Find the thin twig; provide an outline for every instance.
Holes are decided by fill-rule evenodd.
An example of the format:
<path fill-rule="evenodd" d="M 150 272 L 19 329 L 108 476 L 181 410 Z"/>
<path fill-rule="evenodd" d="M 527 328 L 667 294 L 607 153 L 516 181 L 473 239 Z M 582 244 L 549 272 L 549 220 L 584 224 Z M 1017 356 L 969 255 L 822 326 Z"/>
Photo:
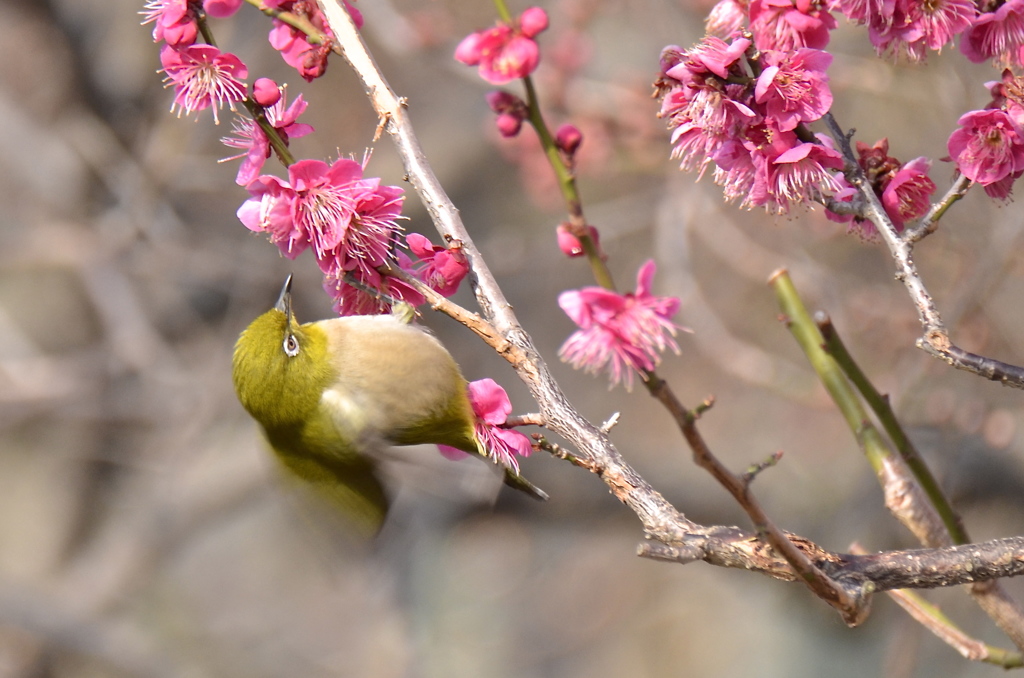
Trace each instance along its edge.
<path fill-rule="evenodd" d="M 952 366 L 1016 388 L 1024 388 L 1024 368 L 968 352 L 954 345 L 942 320 L 936 305 L 915 266 L 912 255 L 914 244 L 927 234 L 927 229 L 934 230 L 934 223 L 967 188 L 957 182 L 944 199 L 927 215 L 924 229 L 919 233 L 905 237 L 900 236 L 857 162 L 848 137 L 830 113 L 824 117 L 828 127 L 844 156 L 848 181 L 858 189 L 864 201 L 864 217 L 875 225 L 897 266 L 896 276 L 904 285 L 917 308 L 924 335 L 915 343 L 919 348 L 943 360 Z"/>
<path fill-rule="evenodd" d="M 916 226 L 906 229 L 902 235 L 903 240 L 911 245 L 915 244 L 937 229 L 939 220 L 953 204 L 965 196 L 972 183 L 967 177 L 959 175 L 942 199 L 932 205 L 928 212 L 919 222 Z"/>
<path fill-rule="evenodd" d="M 659 400 L 672 415 L 693 452 L 695 463 L 709 472 L 733 497 L 751 519 L 758 534 L 763 536 L 794 570 L 798 576 L 815 594 L 838 610 L 849 625 L 854 626 L 862 622 L 869 612 L 869 591 L 846 588 L 831 579 L 769 519 L 750 489 L 750 479 L 732 474 L 713 454 L 695 426 L 696 417 L 679 402 L 665 381 L 649 373 L 646 383 L 653 396 Z"/>

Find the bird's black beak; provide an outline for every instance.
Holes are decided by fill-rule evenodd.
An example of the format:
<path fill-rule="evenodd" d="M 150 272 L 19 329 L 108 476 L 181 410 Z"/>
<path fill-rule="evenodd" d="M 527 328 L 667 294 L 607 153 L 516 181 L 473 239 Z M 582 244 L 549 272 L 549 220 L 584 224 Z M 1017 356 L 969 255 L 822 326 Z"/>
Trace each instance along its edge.
<path fill-rule="evenodd" d="M 285 314 L 289 325 L 292 325 L 294 319 L 292 311 L 291 294 L 291 287 L 293 278 L 292 274 L 289 274 L 284 284 L 277 302 L 275 308 Z"/>

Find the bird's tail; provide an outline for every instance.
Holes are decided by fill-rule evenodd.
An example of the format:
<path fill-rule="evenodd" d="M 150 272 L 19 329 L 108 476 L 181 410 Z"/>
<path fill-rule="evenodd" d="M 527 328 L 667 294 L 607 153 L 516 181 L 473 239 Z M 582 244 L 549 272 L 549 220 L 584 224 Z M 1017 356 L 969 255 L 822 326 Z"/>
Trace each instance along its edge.
<path fill-rule="evenodd" d="M 549 499 L 549 495 L 524 477 L 511 469 L 506 468 L 504 475 L 504 483 L 510 487 L 525 493 L 538 500 L 544 501 Z"/>
<path fill-rule="evenodd" d="M 389 502 L 372 460 L 361 457 L 343 459 L 317 456 L 313 457 L 278 454 L 277 458 L 290 472 L 310 485 L 316 495 L 338 508 L 359 531 L 367 536 L 373 536 L 380 530 L 388 509 Z"/>

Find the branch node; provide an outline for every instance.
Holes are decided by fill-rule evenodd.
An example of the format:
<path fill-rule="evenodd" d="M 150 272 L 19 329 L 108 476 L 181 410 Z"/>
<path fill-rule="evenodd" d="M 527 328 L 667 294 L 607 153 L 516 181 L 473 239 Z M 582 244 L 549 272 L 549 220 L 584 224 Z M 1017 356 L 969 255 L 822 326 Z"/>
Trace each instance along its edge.
<path fill-rule="evenodd" d="M 608 434 L 612 428 L 618 424 L 620 416 L 620 412 L 614 412 L 600 427 L 600 431 L 605 434 Z"/>
<path fill-rule="evenodd" d="M 716 402 L 714 395 L 709 395 L 699 404 L 691 410 L 689 412 L 689 417 L 694 421 L 699 420 L 703 414 L 712 408 Z"/>
<path fill-rule="evenodd" d="M 746 471 L 742 474 L 741 479 L 744 485 L 748 487 L 759 474 L 766 469 L 775 466 L 781 459 L 784 451 L 780 450 L 775 452 L 768 458 L 762 461 L 749 466 Z"/>

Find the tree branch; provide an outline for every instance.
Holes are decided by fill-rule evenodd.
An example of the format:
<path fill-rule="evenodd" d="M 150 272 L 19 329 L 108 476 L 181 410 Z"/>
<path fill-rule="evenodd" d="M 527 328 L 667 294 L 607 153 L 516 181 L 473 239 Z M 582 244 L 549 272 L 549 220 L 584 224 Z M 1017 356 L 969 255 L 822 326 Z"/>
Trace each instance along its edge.
<path fill-rule="evenodd" d="M 943 360 L 952 366 L 1016 388 L 1024 388 L 1024 368 L 968 352 L 953 344 L 934 302 L 914 264 L 912 254 L 914 244 L 934 229 L 936 220 L 967 190 L 969 184 L 958 180 L 940 203 L 933 207 L 920 226 L 903 237 L 897 232 L 857 161 L 848 138 L 830 113 L 824 117 L 830 132 L 842 151 L 846 164 L 846 176 L 850 183 L 858 189 L 864 201 L 864 217 L 874 223 L 897 266 L 896 276 L 904 285 L 917 308 L 924 334 L 916 343 L 917 347 Z"/>
<path fill-rule="evenodd" d="M 807 540 L 769 526 L 766 515 L 756 513 L 755 523 L 767 538 L 732 527 L 699 525 L 687 519 L 624 461 L 603 430 L 588 422 L 570 405 L 508 303 L 421 150 L 409 120 L 407 102 L 392 91 L 378 69 L 351 20 L 337 0 L 319 0 L 344 57 L 363 82 L 366 93 L 401 156 L 409 180 L 426 207 L 437 230 L 444 239 L 458 239 L 474 274 L 474 288 L 484 322 L 498 334 L 491 341 L 507 342 L 509 348 L 503 354 L 535 397 L 544 425 L 576 446 L 577 454 L 570 455 L 541 439 L 539 446 L 597 474 L 616 497 L 638 515 L 648 539 L 639 549 L 641 556 L 685 562 L 700 560 L 716 565 L 758 571 L 786 581 L 817 579 L 815 591 L 827 600 L 841 601 L 848 623 L 859 623 L 866 615 L 872 591 L 896 585 L 926 587 L 947 586 L 1024 573 L 1024 538 L 960 547 L 963 551 L 942 549 L 859 556 L 834 554 Z M 420 287 L 437 309 L 463 321 L 479 333 L 484 326 L 474 321 L 475 315 Z M 696 410 L 680 418 L 695 435 Z M 672 406 L 685 412 L 677 400 Z M 936 311 L 933 319 L 942 327 Z"/>

